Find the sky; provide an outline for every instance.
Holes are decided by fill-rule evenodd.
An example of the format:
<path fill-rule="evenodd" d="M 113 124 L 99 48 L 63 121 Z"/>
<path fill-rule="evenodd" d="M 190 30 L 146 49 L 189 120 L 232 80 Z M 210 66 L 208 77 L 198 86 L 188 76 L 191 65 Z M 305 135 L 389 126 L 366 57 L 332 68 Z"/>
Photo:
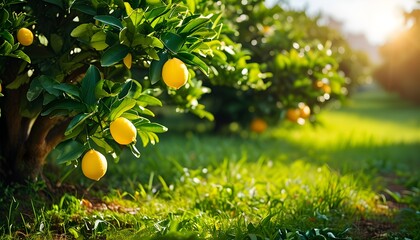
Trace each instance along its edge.
<path fill-rule="evenodd" d="M 382 44 L 391 36 L 397 32 L 403 24 L 404 20 L 402 13 L 403 10 L 411 10 L 416 4 L 416 0 L 289 0 L 288 3 L 293 9 L 307 9 L 310 14 L 316 14 L 320 12 L 333 16 L 336 19 L 343 22 L 345 31 L 356 33 L 363 33 L 371 44 Z M 267 4 L 271 5 L 278 1 L 275 0 L 267 0 Z"/>

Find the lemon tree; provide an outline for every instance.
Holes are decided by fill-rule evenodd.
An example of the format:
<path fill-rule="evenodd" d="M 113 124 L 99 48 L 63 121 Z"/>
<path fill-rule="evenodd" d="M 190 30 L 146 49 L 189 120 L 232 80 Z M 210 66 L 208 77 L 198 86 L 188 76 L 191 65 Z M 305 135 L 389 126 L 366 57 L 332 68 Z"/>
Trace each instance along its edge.
<path fill-rule="evenodd" d="M 208 1 L 75 0 L 42 0 L 38 1 L 0 0 L 0 83 L 3 88 L 0 97 L 0 178 L 10 181 L 20 181 L 37 178 L 48 155 L 52 154 L 58 163 L 77 165 L 82 164 L 82 170 L 89 178 L 97 180 L 101 174 L 94 172 L 90 164 L 83 166 L 88 153 L 95 151 L 97 160 L 118 161 L 122 149 L 127 148 L 136 156 L 140 156 L 139 146 L 158 143 L 158 134 L 168 131 L 166 127 L 154 121 L 155 109 L 164 106 L 173 106 L 203 118 L 212 119 L 213 115 L 199 101 L 203 95 L 209 93 L 209 87 L 202 84 L 210 78 L 216 78 L 236 65 L 235 73 L 242 72 L 242 83 L 258 77 L 247 74 L 251 70 L 261 72 L 257 65 L 252 65 L 239 45 L 228 37 L 229 28 L 223 24 L 224 18 L 220 8 L 209 7 Z M 237 84 L 233 79 L 227 85 Z M 98 167 L 99 172 L 104 173 L 104 168 Z"/>
<path fill-rule="evenodd" d="M 258 76 L 263 82 L 249 80 L 241 82 L 242 77 L 236 75 L 235 68 L 211 79 L 214 85 L 219 87 L 212 87 L 212 95 L 208 97 L 210 110 L 216 117 L 216 128 L 223 129 L 227 125 L 234 122 L 246 127 L 257 117 L 262 117 L 270 124 L 276 124 L 287 118 L 287 109 L 297 109 L 300 103 L 304 103 L 310 111 L 310 116 L 305 117 L 306 122 L 316 122 L 316 114 L 328 103 L 342 100 L 351 92 L 353 87 L 366 80 L 368 74 L 369 62 L 365 55 L 352 49 L 342 35 L 334 29 L 319 24 L 319 17 L 308 16 L 304 11 L 288 10 L 287 4 L 280 1 L 275 5 L 268 7 L 263 0 L 248 0 L 246 5 L 239 1 L 227 1 L 225 25 L 231 26 L 231 32 L 226 35 L 251 53 L 245 57 L 250 58 L 252 63 L 259 63 L 259 67 L 264 70 L 263 73 L 248 67 L 249 75 Z M 227 79 L 235 79 L 239 84 L 226 85 Z"/>

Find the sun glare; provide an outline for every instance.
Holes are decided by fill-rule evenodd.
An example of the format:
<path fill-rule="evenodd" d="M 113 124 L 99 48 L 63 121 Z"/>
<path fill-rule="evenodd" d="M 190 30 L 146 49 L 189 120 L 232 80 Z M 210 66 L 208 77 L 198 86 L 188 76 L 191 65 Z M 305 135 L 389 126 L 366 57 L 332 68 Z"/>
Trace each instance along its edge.
<path fill-rule="evenodd" d="M 412 9 L 415 5 L 415 1 L 389 0 L 342 0 L 338 1 L 334 0 L 319 0 L 315 1 L 307 0 L 294 0 L 289 2 L 291 7 L 295 9 L 306 9 L 309 14 L 314 14 L 321 13 L 326 16 L 330 16 L 343 23 L 343 27 L 344 31 L 354 33 L 363 33 L 372 44 L 382 44 L 404 27 L 404 21 L 403 12 Z M 268 4 L 274 4 L 274 1 L 268 0 Z"/>
<path fill-rule="evenodd" d="M 390 1 L 383 1 L 383 4 L 377 4 L 370 6 L 370 11 L 371 15 L 366 23 L 365 30 L 371 41 L 383 43 L 384 42 L 403 29 L 404 23 L 403 9 L 402 9 L 394 4 L 386 5 L 385 4 Z"/>

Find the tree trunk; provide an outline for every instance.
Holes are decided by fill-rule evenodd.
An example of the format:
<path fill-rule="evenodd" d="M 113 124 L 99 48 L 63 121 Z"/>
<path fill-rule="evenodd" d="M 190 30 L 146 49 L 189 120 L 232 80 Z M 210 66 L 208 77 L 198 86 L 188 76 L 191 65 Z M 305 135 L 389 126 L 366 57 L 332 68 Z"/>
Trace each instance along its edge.
<path fill-rule="evenodd" d="M 17 178 L 13 179 L 16 181 L 20 181 L 23 179 L 36 180 L 42 170 L 46 158 L 53 148 L 63 139 L 65 130 L 69 122 L 69 120 L 58 117 L 48 118 L 50 117 L 39 117 L 36 119 L 28 137 L 17 153 L 16 159 L 14 163 L 14 173 Z"/>
<path fill-rule="evenodd" d="M 2 109 L 2 117 L 4 120 L 2 124 L 1 139 L 1 144 L 3 159 L 1 169 L 4 169 L 0 173 L 6 182 L 23 182 L 27 180 L 33 181 L 37 179 L 42 170 L 46 158 L 52 149 L 63 139 L 65 130 L 70 120 L 59 117 L 52 118 L 40 116 L 34 119 L 23 118 L 19 113 L 19 108 L 15 107 L 9 107 L 6 105 Z M 6 103 L 9 103 L 18 98 L 13 98 L 7 97 Z M 9 106 L 19 106 L 17 103 Z M 8 94 L 9 97 L 15 94 Z"/>
<path fill-rule="evenodd" d="M 0 118 L 0 179 L 4 182 L 23 182 L 27 180 L 33 181 L 36 180 L 42 170 L 46 158 L 51 150 L 63 139 L 65 130 L 69 123 L 70 119 L 61 117 L 57 117 L 39 116 L 33 119 L 23 117 L 20 113 L 21 100 L 26 97 L 28 85 L 15 89 L 8 89 L 4 88 L 4 97 L 0 98 L 1 117 Z M 5 86 L 16 78 L 17 69 L 11 68 L 4 73 L 3 86 Z"/>

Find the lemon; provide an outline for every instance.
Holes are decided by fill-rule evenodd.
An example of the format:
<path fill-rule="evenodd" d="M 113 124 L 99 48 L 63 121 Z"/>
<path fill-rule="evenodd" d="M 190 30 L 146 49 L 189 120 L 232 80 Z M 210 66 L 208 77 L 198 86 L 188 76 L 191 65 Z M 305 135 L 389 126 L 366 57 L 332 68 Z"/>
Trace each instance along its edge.
<path fill-rule="evenodd" d="M 300 115 L 300 117 L 305 119 L 309 117 L 311 113 L 311 110 L 309 106 L 308 106 L 304 103 L 299 103 Z"/>
<path fill-rule="evenodd" d="M 292 108 L 287 110 L 286 115 L 287 119 L 288 119 L 293 122 L 297 122 L 300 117 L 300 115 L 301 113 L 299 108 Z"/>
<path fill-rule="evenodd" d="M 107 161 L 104 155 L 103 155 L 99 152 L 95 150 L 91 149 L 83 156 L 82 161 L 82 171 L 85 176 L 90 179 L 97 181 L 104 176 L 107 170 Z"/>
<path fill-rule="evenodd" d="M 264 119 L 258 118 L 256 118 L 252 120 L 250 127 L 251 131 L 258 133 L 262 133 L 266 130 L 267 126 L 267 124 Z"/>
<path fill-rule="evenodd" d="M 136 140 L 137 130 L 133 124 L 127 119 L 123 117 L 120 117 L 116 119 L 110 124 L 110 131 L 113 138 L 116 142 L 122 145 L 127 145 L 131 143 Z"/>
<path fill-rule="evenodd" d="M 17 39 L 20 44 L 24 46 L 28 46 L 32 44 L 33 42 L 34 36 L 32 32 L 27 28 L 20 28 L 17 33 Z"/>
<path fill-rule="evenodd" d="M 129 53 L 124 57 L 123 61 L 124 65 L 129 69 L 131 69 L 132 63 L 132 57 L 131 53 Z"/>
<path fill-rule="evenodd" d="M 188 70 L 186 65 L 180 60 L 176 58 L 172 58 L 165 62 L 163 66 L 162 73 L 162 78 L 166 85 L 173 88 L 178 89 L 184 85 L 185 85 L 188 79 Z"/>

